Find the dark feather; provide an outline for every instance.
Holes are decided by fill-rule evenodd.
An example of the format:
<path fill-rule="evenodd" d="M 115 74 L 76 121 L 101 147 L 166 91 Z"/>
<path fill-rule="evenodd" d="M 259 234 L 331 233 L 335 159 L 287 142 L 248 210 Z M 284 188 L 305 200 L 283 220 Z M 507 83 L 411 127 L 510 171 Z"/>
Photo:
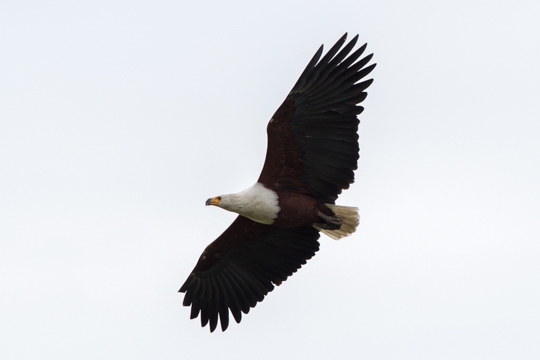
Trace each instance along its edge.
<path fill-rule="evenodd" d="M 282 228 L 260 224 L 239 216 L 224 233 L 215 242 L 208 246 L 192 273 L 181 288 L 180 292 L 185 292 L 184 305 L 192 307 L 192 319 L 200 313 L 202 326 L 209 324 L 212 332 L 216 327 L 219 319 L 223 331 L 227 328 L 229 320 L 229 309 L 238 323 L 241 319 L 241 312 L 247 313 L 271 291 L 275 285 L 279 285 L 295 272 L 319 250 L 319 233 L 314 227 Z M 244 236 L 236 238 L 236 243 L 230 243 L 230 229 L 235 229 L 239 226 L 244 229 Z M 205 267 L 209 259 L 216 256 L 218 249 L 230 247 L 229 251 L 215 260 L 210 268 Z"/>
<path fill-rule="evenodd" d="M 289 184 L 295 184 L 294 190 L 313 197 L 322 202 L 333 204 L 343 189 L 347 189 L 354 180 L 353 170 L 357 169 L 358 154 L 357 133 L 359 121 L 356 116 L 364 110 L 358 104 L 365 100 L 367 94 L 365 90 L 373 81 L 369 80 L 357 83 L 372 71 L 376 64 L 365 67 L 372 58 L 372 54 L 358 60 L 365 50 L 366 44 L 351 53 L 357 41 L 357 36 L 342 48 L 346 38 L 346 33 L 320 60 L 321 49 L 315 54 L 284 102 L 274 115 L 268 125 L 268 145 L 265 163 L 258 181 L 267 187 L 273 189 L 289 189 Z M 336 164 L 330 167 L 326 164 Z"/>

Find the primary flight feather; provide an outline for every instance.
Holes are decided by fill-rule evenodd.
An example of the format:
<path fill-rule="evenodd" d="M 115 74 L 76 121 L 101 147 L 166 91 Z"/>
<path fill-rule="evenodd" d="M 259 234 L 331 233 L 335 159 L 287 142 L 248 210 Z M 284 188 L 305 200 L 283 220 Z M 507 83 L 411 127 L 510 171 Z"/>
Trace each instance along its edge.
<path fill-rule="evenodd" d="M 357 36 L 344 46 L 347 33 L 322 58 L 323 46 L 319 48 L 282 104 L 271 118 L 267 126 L 268 144 L 264 166 L 259 178 L 253 186 L 239 193 L 223 195 L 208 199 L 205 205 L 214 205 L 239 214 L 230 227 L 204 250 L 195 267 L 179 291 L 185 293 L 183 305 L 191 307 L 191 318 L 201 317 L 202 326 L 210 325 L 210 331 L 215 331 L 219 318 L 223 332 L 228 327 L 230 311 L 237 323 L 241 322 L 242 313 L 246 314 L 271 291 L 295 272 L 318 251 L 320 232 L 336 239 L 353 234 L 359 222 L 357 208 L 334 205 L 338 195 L 353 182 L 359 156 L 358 135 L 358 116 L 364 109 L 359 105 L 367 96 L 366 90 L 373 80 L 360 81 L 372 71 L 376 64 L 369 65 L 372 54 L 359 59 L 365 50 L 366 44 L 351 53 L 359 37 Z"/>

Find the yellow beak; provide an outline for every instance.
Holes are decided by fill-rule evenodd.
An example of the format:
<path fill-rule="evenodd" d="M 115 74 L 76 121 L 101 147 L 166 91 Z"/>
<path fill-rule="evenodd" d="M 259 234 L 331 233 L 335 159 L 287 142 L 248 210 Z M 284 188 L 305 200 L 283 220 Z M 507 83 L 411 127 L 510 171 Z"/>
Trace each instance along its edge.
<path fill-rule="evenodd" d="M 206 205 L 218 205 L 220 203 L 221 199 L 221 198 L 219 195 L 218 197 L 214 197 L 209 199 L 206 201 Z"/>

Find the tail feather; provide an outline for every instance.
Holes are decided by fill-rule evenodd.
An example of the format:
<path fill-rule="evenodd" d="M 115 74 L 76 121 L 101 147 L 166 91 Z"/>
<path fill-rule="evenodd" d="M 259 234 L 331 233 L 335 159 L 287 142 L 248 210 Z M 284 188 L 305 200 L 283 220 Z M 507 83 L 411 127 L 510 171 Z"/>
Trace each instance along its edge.
<path fill-rule="evenodd" d="M 324 234 L 335 240 L 338 240 L 342 238 L 350 235 L 355 232 L 356 229 L 359 224 L 359 219 L 358 208 L 354 207 L 333 205 L 334 204 L 326 204 L 326 206 L 332 210 L 343 222 L 341 228 L 337 230 L 331 230 L 323 229 L 319 227 L 315 226 L 315 228 Z"/>

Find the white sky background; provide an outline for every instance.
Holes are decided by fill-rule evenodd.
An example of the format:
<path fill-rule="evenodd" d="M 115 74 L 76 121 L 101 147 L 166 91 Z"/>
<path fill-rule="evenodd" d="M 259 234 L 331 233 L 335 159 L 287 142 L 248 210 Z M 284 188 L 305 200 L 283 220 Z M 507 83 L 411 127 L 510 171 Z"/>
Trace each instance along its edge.
<path fill-rule="evenodd" d="M 0 359 L 260 359 L 538 359 L 540 355 L 540 229 L 540 123 L 540 4 L 536 1 L 329 1 L 222 2 L 140 1 L 47 2 L 3 0 L 0 8 Z M 190 321 L 178 290 L 194 266 L 202 250 L 226 228 L 236 215 L 203 205 L 207 197 L 242 190 L 258 178 L 266 149 L 266 124 L 322 42 L 327 50 L 345 32 L 358 34 L 378 63 L 360 121 L 361 158 L 356 183 L 340 197 L 339 204 L 359 206 L 363 221 L 356 235 L 337 242 L 322 236 L 320 252 L 299 271 L 224 333 L 200 327 L 199 319 Z"/>

